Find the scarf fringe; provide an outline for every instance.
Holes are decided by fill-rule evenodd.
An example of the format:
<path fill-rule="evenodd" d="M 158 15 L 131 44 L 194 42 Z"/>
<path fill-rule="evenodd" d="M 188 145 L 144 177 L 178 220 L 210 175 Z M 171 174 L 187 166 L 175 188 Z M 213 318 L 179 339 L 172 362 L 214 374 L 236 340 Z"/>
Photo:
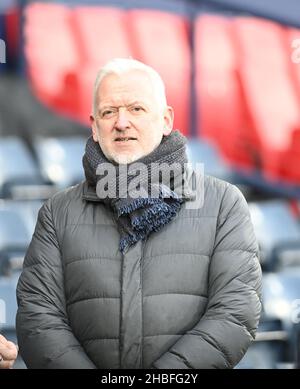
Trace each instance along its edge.
<path fill-rule="evenodd" d="M 143 214 L 140 216 L 132 216 L 131 221 L 131 226 L 134 234 L 129 234 L 121 238 L 119 247 L 121 252 L 124 253 L 125 250 L 133 244 L 140 240 L 144 240 L 151 232 L 155 232 L 159 231 L 162 227 L 168 224 L 177 214 L 182 202 L 182 199 L 177 199 L 171 204 L 167 204 L 162 201 L 159 203 L 154 205 L 150 208 L 144 210 Z"/>

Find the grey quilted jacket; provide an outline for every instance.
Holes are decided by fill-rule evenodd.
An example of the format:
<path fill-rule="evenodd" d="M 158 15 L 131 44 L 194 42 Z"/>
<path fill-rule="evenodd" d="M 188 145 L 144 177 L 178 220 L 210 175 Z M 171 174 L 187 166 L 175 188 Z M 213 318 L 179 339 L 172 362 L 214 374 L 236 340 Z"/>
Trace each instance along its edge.
<path fill-rule="evenodd" d="M 93 189 L 85 182 L 57 194 L 45 203 L 40 211 L 35 231 L 24 262 L 24 268 L 17 287 L 18 310 L 17 317 L 17 333 L 21 355 L 29 368 L 147 368 L 168 369 L 233 368 L 243 356 L 255 336 L 260 314 L 261 271 L 258 259 L 258 249 L 245 199 L 236 187 L 211 177 L 206 177 L 204 184 L 204 202 L 201 208 L 193 209 L 183 206 L 175 219 L 158 232 L 152 233 L 146 241 L 139 242 L 123 255 L 118 251 L 119 233 L 110 209 L 100 202 Z"/>

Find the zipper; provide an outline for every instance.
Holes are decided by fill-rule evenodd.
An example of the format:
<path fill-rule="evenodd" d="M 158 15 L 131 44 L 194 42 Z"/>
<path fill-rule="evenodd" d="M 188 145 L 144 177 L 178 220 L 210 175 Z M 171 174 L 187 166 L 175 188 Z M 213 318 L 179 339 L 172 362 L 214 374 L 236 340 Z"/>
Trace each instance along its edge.
<path fill-rule="evenodd" d="M 146 239 L 141 242 L 141 259 L 140 268 L 141 296 L 141 315 L 142 323 L 141 327 L 142 329 L 141 348 L 141 361 L 140 366 L 142 370 L 144 367 L 144 306 L 143 302 L 144 300 L 143 281 L 143 273 L 144 253 L 144 249 L 146 241 Z"/>

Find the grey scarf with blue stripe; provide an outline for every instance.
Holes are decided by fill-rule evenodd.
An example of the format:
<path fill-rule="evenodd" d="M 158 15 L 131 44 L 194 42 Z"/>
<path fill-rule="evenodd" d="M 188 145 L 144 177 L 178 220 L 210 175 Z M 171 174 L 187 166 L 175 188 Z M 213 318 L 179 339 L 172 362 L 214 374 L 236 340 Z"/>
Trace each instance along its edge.
<path fill-rule="evenodd" d="M 90 137 L 87 142 L 83 162 L 86 178 L 90 185 L 97 187 L 97 195 L 99 196 L 98 186 L 99 180 L 104 177 L 95 173 L 100 164 L 108 163 L 114 166 L 116 173 L 115 196 L 100 196 L 101 200 L 113 210 L 116 218 L 120 233 L 119 249 L 123 253 L 131 246 L 140 240 L 144 240 L 152 231 L 158 231 L 175 217 L 182 204 L 188 197 L 182 190 L 178 191 L 175 189 L 179 182 L 181 189 L 184 182 L 184 164 L 187 163 L 186 148 L 185 150 L 186 138 L 178 131 L 174 131 L 168 136 L 164 136 L 160 144 L 154 151 L 142 158 L 126 166 L 126 170 L 130 171 L 130 167 L 137 162 L 145 165 L 147 170 L 142 174 L 140 171 L 139 178 L 140 186 L 145 189 L 145 196 L 141 195 L 133 195 L 134 190 L 129 193 L 128 189 L 130 182 L 136 177 L 132 175 L 121 176 L 121 166 L 123 166 L 107 160 L 98 144 Z M 172 181 L 165 182 L 163 177 L 168 176 L 163 174 L 171 165 L 178 167 L 172 170 Z M 147 195 L 149 194 L 156 193 L 155 197 Z M 153 177 L 159 177 L 159 179 L 153 181 Z M 124 187 L 126 192 L 124 196 Z"/>

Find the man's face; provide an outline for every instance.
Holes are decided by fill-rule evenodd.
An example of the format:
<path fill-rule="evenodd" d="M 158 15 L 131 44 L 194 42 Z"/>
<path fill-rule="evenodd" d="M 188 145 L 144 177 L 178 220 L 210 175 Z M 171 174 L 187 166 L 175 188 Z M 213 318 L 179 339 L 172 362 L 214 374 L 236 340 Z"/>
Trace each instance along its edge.
<path fill-rule="evenodd" d="M 152 152 L 161 142 L 163 135 L 169 135 L 172 130 L 173 122 L 173 111 L 171 107 L 162 108 L 159 104 L 153 86 L 147 73 L 139 70 L 133 70 L 121 75 L 111 74 L 104 77 L 101 82 L 98 89 L 97 112 L 96 117 L 91 116 L 91 120 L 93 136 L 94 141 L 98 142 L 104 154 L 108 159 L 123 164 L 130 163 Z"/>

